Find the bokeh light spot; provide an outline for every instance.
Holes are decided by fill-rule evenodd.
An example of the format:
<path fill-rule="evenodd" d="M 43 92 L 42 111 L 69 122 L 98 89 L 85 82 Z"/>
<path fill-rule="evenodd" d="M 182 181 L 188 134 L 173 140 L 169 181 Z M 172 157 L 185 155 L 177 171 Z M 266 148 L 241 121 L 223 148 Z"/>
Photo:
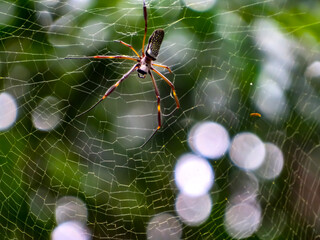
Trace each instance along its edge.
<path fill-rule="evenodd" d="M 51 13 L 47 11 L 38 11 L 37 13 L 37 17 L 38 21 L 41 25 L 45 27 L 49 27 L 52 24 L 53 20 Z"/>
<path fill-rule="evenodd" d="M 254 134 L 250 133 L 241 133 L 236 135 L 232 141 L 230 149 L 230 157 L 233 163 L 237 166 L 246 170 L 253 170 L 257 168 L 262 164 L 265 157 L 265 146 L 263 142 Z"/>
<path fill-rule="evenodd" d="M 147 239 L 156 239 L 177 240 L 181 239 L 182 231 L 182 227 L 180 221 L 174 216 L 168 213 L 162 213 L 155 215 L 149 222 L 147 228 Z"/>
<path fill-rule="evenodd" d="M 256 106 L 257 106 L 262 113 L 263 116 L 271 120 L 276 121 L 280 121 L 281 117 L 285 117 L 287 113 L 286 111 L 287 101 L 283 89 L 281 89 L 278 83 L 271 79 L 261 75 L 259 79 L 259 83 L 260 87 L 258 88 L 256 93 L 254 96 Z"/>
<path fill-rule="evenodd" d="M 94 0 L 69 0 L 69 3 L 71 7 L 77 10 L 86 10 L 90 5 L 91 4 L 95 2 Z"/>
<path fill-rule="evenodd" d="M 10 94 L 6 93 L 1 93 L 0 96 L 0 130 L 4 130 L 10 127 L 15 122 L 17 115 L 17 105 L 15 100 Z"/>
<path fill-rule="evenodd" d="M 87 240 L 91 239 L 89 232 L 87 228 L 81 224 L 75 221 L 69 221 L 71 222 L 66 222 L 57 226 L 52 233 L 51 239 L 54 240 Z"/>
<path fill-rule="evenodd" d="M 69 221 L 74 221 L 86 224 L 88 215 L 87 208 L 83 201 L 78 198 L 71 196 L 66 196 L 59 199 L 56 204 L 55 215 L 56 221 L 58 224 Z"/>
<path fill-rule="evenodd" d="M 259 182 L 257 178 L 254 174 L 250 172 L 246 172 L 239 170 L 237 170 L 230 175 L 231 182 L 230 183 L 230 191 L 231 193 L 230 202 L 233 203 L 251 202 L 256 201 L 256 198 L 258 194 L 259 188 Z"/>
<path fill-rule="evenodd" d="M 17 5 L 13 4 L 9 1 L 1 1 L 0 4 L 0 10 L 1 8 L 0 15 L 0 27 L 5 26 L 11 21 L 12 21 L 15 16 L 16 6 Z"/>
<path fill-rule="evenodd" d="M 307 67 L 305 74 L 305 76 L 309 78 L 320 77 L 320 61 L 316 61 L 314 62 Z"/>
<path fill-rule="evenodd" d="M 258 228 L 260 224 L 261 220 L 261 208 L 257 204 L 247 203 L 241 203 L 239 204 L 232 205 L 228 207 L 225 214 L 224 224 L 226 230 L 230 236 L 236 239 L 241 239 L 246 238 L 252 235 Z"/>
<path fill-rule="evenodd" d="M 217 123 L 211 122 L 204 122 L 195 125 L 191 130 L 188 137 L 188 142 L 190 147 L 194 152 L 207 158 L 215 159 L 220 157 L 224 155 L 228 148 L 230 143 L 229 135 L 225 128 L 221 125 Z"/>
<path fill-rule="evenodd" d="M 193 226 L 197 226 L 201 224 L 207 220 L 210 215 L 212 207 L 212 202 L 211 198 L 209 194 L 205 194 L 201 196 L 197 197 L 191 197 L 184 194 L 180 193 L 177 198 L 176 200 L 175 207 L 177 213 L 183 222 L 188 225 Z"/>
<path fill-rule="evenodd" d="M 208 10 L 213 7 L 216 2 L 216 0 L 184 0 L 185 5 L 189 8 L 196 11 L 203 12 Z"/>
<path fill-rule="evenodd" d="M 256 171 L 257 174 L 261 177 L 267 179 L 273 179 L 277 177 L 281 172 L 283 168 L 284 162 L 284 160 L 282 152 L 277 146 L 271 143 L 266 143 L 265 146 L 266 150 L 266 154 L 265 159 L 263 163 Z"/>
<path fill-rule="evenodd" d="M 49 96 L 49 97 L 44 98 L 34 110 L 32 114 L 32 118 L 34 126 L 39 130 L 45 131 L 49 131 L 53 129 L 58 125 L 61 120 L 61 113 L 59 110 L 59 106 L 58 108 L 59 103 L 57 98 Z"/>
<path fill-rule="evenodd" d="M 307 80 L 314 89 L 320 89 L 320 61 L 315 61 L 309 65 L 306 70 L 304 74 Z M 316 115 L 318 116 L 320 115 Z M 319 117 L 315 117 L 317 118 Z"/>
<path fill-rule="evenodd" d="M 214 173 L 212 168 L 206 159 L 200 157 L 193 154 L 185 154 L 179 158 L 175 167 L 175 181 L 177 186 L 181 192 L 189 196 L 193 197 L 200 196 L 207 193 L 212 186 L 214 181 Z"/>

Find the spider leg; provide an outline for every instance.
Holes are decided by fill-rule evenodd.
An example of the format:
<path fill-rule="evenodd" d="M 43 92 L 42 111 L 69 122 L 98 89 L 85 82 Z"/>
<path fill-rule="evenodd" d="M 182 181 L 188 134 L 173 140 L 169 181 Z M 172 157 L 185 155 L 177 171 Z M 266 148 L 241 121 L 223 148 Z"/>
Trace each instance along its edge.
<path fill-rule="evenodd" d="M 147 31 L 147 9 L 145 4 L 145 0 L 143 0 L 143 11 L 144 15 L 145 27 L 144 35 L 142 45 L 142 57 L 146 56 L 145 55 L 144 51 L 144 47 Z"/>
<path fill-rule="evenodd" d="M 175 99 L 177 108 L 180 108 L 180 104 L 177 96 L 176 93 L 174 85 L 163 75 L 158 71 L 156 69 L 152 68 L 150 69 L 152 70 L 156 73 L 162 78 L 166 81 L 167 84 L 171 87 L 173 94 L 173 95 Z"/>
<path fill-rule="evenodd" d="M 168 66 L 159 64 L 152 63 L 152 65 L 163 68 L 167 69 L 171 74 L 172 72 L 172 71 Z"/>
<path fill-rule="evenodd" d="M 126 56 L 122 55 L 108 56 L 102 55 L 98 55 L 96 56 L 90 56 L 86 57 L 88 56 L 80 57 L 67 57 L 64 59 L 124 59 L 136 61 L 138 61 L 140 60 L 134 57 Z"/>
<path fill-rule="evenodd" d="M 157 103 L 158 119 L 158 125 L 157 130 L 160 129 L 161 125 L 161 112 L 160 103 L 161 99 L 160 98 L 160 94 L 157 86 L 153 75 L 151 71 L 149 71 L 149 73 L 150 75 L 154 86 L 155 92 L 157 99 Z"/>
<path fill-rule="evenodd" d="M 150 140 L 157 132 L 161 127 L 161 114 L 160 99 L 161 101 L 159 91 L 157 86 L 153 75 L 151 71 L 149 71 L 150 77 L 151 75 L 152 82 L 154 86 L 155 92 L 157 99 L 157 103 L 158 119 L 158 126 L 157 128 L 144 144 L 140 147 L 142 147 L 147 143 L 150 141 Z"/>
<path fill-rule="evenodd" d="M 113 42 L 118 42 L 128 47 L 132 50 L 133 50 L 135 54 L 140 58 L 138 59 L 141 59 L 140 55 L 138 53 L 131 45 L 124 42 L 120 40 L 116 40 Z"/>
<path fill-rule="evenodd" d="M 96 103 L 88 109 L 85 111 L 76 116 L 76 118 L 81 116 L 85 114 L 94 108 L 101 102 L 117 88 L 121 82 L 127 78 L 138 66 L 138 64 L 135 64 L 128 72 L 124 74 L 120 80 L 119 80 L 107 90 L 103 97 Z"/>

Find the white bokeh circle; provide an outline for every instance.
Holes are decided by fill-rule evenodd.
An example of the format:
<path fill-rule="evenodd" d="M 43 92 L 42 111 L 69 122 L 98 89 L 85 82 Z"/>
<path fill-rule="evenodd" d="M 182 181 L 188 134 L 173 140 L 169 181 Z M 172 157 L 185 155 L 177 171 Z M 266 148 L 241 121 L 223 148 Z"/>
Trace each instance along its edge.
<path fill-rule="evenodd" d="M 189 196 L 197 197 L 207 193 L 212 186 L 214 182 L 214 172 L 207 160 L 196 155 L 192 154 L 184 154 L 179 158 L 175 167 L 175 172 L 174 170 L 175 177 L 175 181 L 177 186 L 181 192 Z"/>

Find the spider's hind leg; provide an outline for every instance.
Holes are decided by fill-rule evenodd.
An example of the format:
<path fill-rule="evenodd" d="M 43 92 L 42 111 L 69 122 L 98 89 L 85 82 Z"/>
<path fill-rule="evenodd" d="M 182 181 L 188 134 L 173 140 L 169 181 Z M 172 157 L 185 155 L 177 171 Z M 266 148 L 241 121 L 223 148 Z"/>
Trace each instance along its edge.
<path fill-rule="evenodd" d="M 169 67 L 165 65 L 152 63 L 153 66 L 155 66 L 167 69 L 171 74 L 172 72 L 172 71 Z"/>
<path fill-rule="evenodd" d="M 149 71 L 149 73 L 151 77 L 154 87 L 155 91 L 155 94 L 157 98 L 157 109 L 158 115 L 157 113 L 158 117 L 158 126 L 153 133 L 141 147 L 145 146 L 157 132 L 161 127 L 161 113 L 160 100 L 161 102 L 160 94 L 153 75 L 151 71 Z"/>
<path fill-rule="evenodd" d="M 158 71 L 156 69 L 152 68 L 151 70 L 155 72 L 157 74 L 171 87 L 174 98 L 176 102 L 176 107 L 179 108 L 180 108 L 180 105 L 179 100 L 176 93 L 175 88 L 173 84 L 173 83 Z"/>

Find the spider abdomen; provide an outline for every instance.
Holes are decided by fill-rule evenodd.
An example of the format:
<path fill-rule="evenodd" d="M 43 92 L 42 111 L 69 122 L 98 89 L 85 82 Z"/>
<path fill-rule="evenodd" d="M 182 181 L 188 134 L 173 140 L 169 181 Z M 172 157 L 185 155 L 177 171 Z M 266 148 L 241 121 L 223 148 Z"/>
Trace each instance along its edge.
<path fill-rule="evenodd" d="M 159 53 L 160 47 L 162 43 L 164 36 L 164 30 L 162 29 L 156 29 L 152 34 L 149 39 L 148 44 L 146 51 L 146 55 L 152 59 L 152 60 L 156 60 L 157 57 Z"/>

